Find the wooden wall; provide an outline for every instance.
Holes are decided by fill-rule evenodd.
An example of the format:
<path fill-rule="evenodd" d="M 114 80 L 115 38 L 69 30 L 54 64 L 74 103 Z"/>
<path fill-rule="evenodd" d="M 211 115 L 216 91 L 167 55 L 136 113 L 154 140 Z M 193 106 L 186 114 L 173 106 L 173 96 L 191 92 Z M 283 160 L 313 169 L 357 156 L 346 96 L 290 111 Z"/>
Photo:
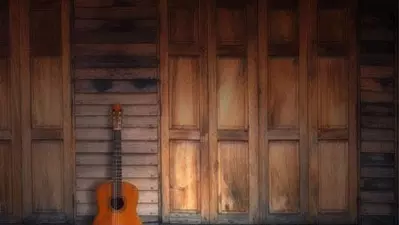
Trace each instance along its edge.
<path fill-rule="evenodd" d="M 361 166 L 360 175 L 360 216 L 362 224 L 394 224 L 398 214 L 397 209 L 397 172 L 395 168 L 397 149 L 397 134 L 398 130 L 397 123 L 397 76 L 398 76 L 396 59 L 397 29 L 398 5 L 397 1 L 360 1 L 359 12 L 359 49 L 360 55 L 359 70 L 361 91 L 360 114 L 361 129 L 360 138 L 361 145 L 360 162 Z"/>
<path fill-rule="evenodd" d="M 0 175 L 1 179 L 0 192 L 0 216 L 8 220 L 18 220 L 22 218 L 29 221 L 44 220 L 66 220 L 73 219 L 73 165 L 71 108 L 69 37 L 69 4 L 68 0 L 45 1 L 41 0 L 1 0 L 0 27 L 1 38 L 0 43 L 0 93 L 0 113 Z"/>
<path fill-rule="evenodd" d="M 123 1 L 113 0 L 104 1 L 92 0 L 75 0 L 74 4 L 72 49 L 73 61 L 75 133 L 76 145 L 76 192 L 75 201 L 78 220 L 91 218 L 96 212 L 94 193 L 96 186 L 110 177 L 109 168 L 110 163 L 111 139 L 110 106 L 115 103 L 121 103 L 124 111 L 122 136 L 123 166 L 123 177 L 138 186 L 140 193 L 138 212 L 144 221 L 157 221 L 159 213 L 158 207 L 160 182 L 158 168 L 159 158 L 158 131 L 159 122 L 158 71 L 157 42 L 158 33 L 157 6 L 155 0 L 127 0 Z"/>

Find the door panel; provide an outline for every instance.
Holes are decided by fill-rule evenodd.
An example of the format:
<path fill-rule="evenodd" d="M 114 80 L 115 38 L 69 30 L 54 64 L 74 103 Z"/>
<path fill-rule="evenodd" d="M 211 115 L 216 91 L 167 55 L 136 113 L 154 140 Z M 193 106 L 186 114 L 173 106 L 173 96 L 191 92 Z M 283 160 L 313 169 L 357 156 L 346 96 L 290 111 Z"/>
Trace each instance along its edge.
<path fill-rule="evenodd" d="M 256 1 L 222 1 L 209 1 L 209 9 L 208 14 L 210 23 L 208 23 L 210 31 L 208 38 L 209 115 L 209 130 L 210 178 L 210 221 L 216 223 L 252 223 L 257 220 L 258 206 L 258 160 L 257 155 L 258 137 L 257 65 L 256 10 Z"/>
<path fill-rule="evenodd" d="M 317 28 L 312 36 L 315 41 L 312 50 L 311 71 L 309 79 L 310 91 L 309 100 L 310 109 L 309 113 L 310 139 L 310 174 L 309 193 L 310 213 L 315 220 L 322 221 L 327 221 L 333 218 L 337 221 L 353 222 L 356 217 L 356 187 L 357 183 L 356 134 L 356 119 L 357 77 L 355 55 L 356 50 L 354 30 L 354 24 L 349 19 L 354 8 L 351 1 L 341 5 L 332 5 L 323 0 L 316 2 L 311 1 L 315 11 L 312 26 Z"/>
<path fill-rule="evenodd" d="M 0 3 L 0 223 L 5 222 L 18 222 L 21 217 L 22 198 L 21 193 L 22 188 L 21 179 L 17 179 L 20 175 L 21 161 L 20 115 L 19 80 L 19 60 L 18 56 L 19 46 L 18 36 L 19 38 L 18 23 L 19 18 L 18 9 L 18 0 L 13 1 L 5 0 L 1 0 Z"/>
<path fill-rule="evenodd" d="M 207 206 L 209 202 L 208 192 L 209 188 L 207 170 L 208 154 L 207 133 L 208 129 L 206 88 L 207 84 L 206 74 L 204 44 L 206 22 L 202 23 L 202 27 L 199 27 L 199 15 L 204 9 L 204 3 L 199 1 L 161 0 L 160 4 L 162 21 L 161 28 L 161 39 L 160 48 L 161 60 L 160 65 L 162 77 L 161 84 L 162 92 L 162 124 L 161 128 L 162 138 L 162 170 L 163 176 L 162 189 L 163 193 L 162 210 L 162 216 L 163 222 L 197 223 L 208 221 L 209 210 Z"/>
<path fill-rule="evenodd" d="M 21 43 L 20 61 L 21 69 L 21 115 L 23 164 L 22 169 L 23 195 L 24 199 L 23 212 L 24 219 L 36 221 L 65 221 L 73 218 L 73 199 L 72 132 L 70 85 L 70 76 L 69 69 L 70 65 L 69 50 L 69 2 L 64 0 L 53 1 L 52 5 L 44 5 L 34 0 L 21 0 L 20 5 L 21 21 L 20 19 Z"/>

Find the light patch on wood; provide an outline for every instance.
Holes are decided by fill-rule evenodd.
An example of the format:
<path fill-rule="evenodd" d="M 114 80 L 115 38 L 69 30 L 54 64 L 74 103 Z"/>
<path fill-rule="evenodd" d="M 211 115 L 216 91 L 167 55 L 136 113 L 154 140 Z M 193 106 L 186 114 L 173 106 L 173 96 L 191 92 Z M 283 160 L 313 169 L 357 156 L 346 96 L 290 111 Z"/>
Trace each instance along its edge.
<path fill-rule="evenodd" d="M 32 180 L 33 184 L 32 188 L 33 198 L 33 212 L 60 212 L 63 208 L 63 164 L 62 159 L 63 147 L 62 142 L 54 141 L 34 141 L 32 144 Z"/>
<path fill-rule="evenodd" d="M 270 185 L 269 194 L 269 205 L 271 213 L 295 213 L 299 211 L 300 198 L 299 177 L 300 168 L 299 167 L 299 143 L 296 141 L 274 141 L 269 143 L 269 187 Z"/>
<path fill-rule="evenodd" d="M 61 63 L 60 59 L 48 57 L 31 58 L 31 79 L 32 85 L 31 89 L 32 97 L 32 127 L 36 128 L 42 127 L 49 128 L 47 127 L 62 128 L 63 104 L 62 96 L 63 90 L 59 87 L 63 87 L 62 82 Z"/>
<path fill-rule="evenodd" d="M 0 59 L 0 113 L 0 129 L 5 129 L 3 130 L 10 129 L 11 127 L 11 113 L 10 109 L 11 103 L 10 89 L 11 85 L 10 81 L 9 64 L 9 60 L 5 59 Z"/>
<path fill-rule="evenodd" d="M 75 119 L 75 127 L 78 128 L 111 128 L 112 126 L 112 118 L 109 116 L 76 116 Z M 125 128 L 153 128 L 158 127 L 158 117 L 154 116 L 126 116 L 124 115 L 122 119 L 122 126 Z"/>
<path fill-rule="evenodd" d="M 246 38 L 246 21 L 245 10 L 241 9 L 216 8 L 216 28 L 217 34 L 216 40 L 219 45 L 232 45 L 243 44 Z"/>
<path fill-rule="evenodd" d="M 80 105 L 82 104 L 87 105 L 106 105 L 108 106 L 117 102 L 121 104 L 132 105 L 147 105 L 158 104 L 158 98 L 157 93 L 135 93 L 131 94 L 119 93 L 113 93 L 101 94 L 88 93 L 84 94 L 75 94 L 75 104 Z"/>
<path fill-rule="evenodd" d="M 342 58 L 320 58 L 318 61 L 318 84 L 319 104 L 318 110 L 319 124 L 320 128 L 348 128 L 348 97 L 349 87 L 348 82 L 347 61 Z"/>
<path fill-rule="evenodd" d="M 158 167 L 156 166 L 125 166 L 123 169 L 122 173 L 122 177 L 125 178 L 153 178 L 158 177 Z M 106 166 L 77 166 L 76 169 L 76 177 L 79 178 L 101 178 L 106 179 L 111 177 L 111 168 L 110 168 Z"/>
<path fill-rule="evenodd" d="M 122 104 L 123 111 L 123 115 L 126 116 L 155 116 L 159 115 L 159 105 L 126 105 Z M 74 110 L 74 114 L 77 116 L 105 116 L 109 117 L 111 114 L 111 108 L 107 105 L 75 105 Z"/>
<path fill-rule="evenodd" d="M 344 211 L 348 209 L 348 189 L 347 191 L 348 183 L 348 146 L 347 142 L 337 142 L 339 141 L 330 142 L 324 141 L 319 143 L 319 209 L 324 212 Z"/>
<path fill-rule="evenodd" d="M 190 141 L 172 141 L 170 145 L 170 198 L 171 210 L 186 211 L 188 210 L 195 211 L 199 210 L 200 198 L 199 186 L 200 176 L 199 174 L 200 170 L 200 158 L 199 143 Z"/>
<path fill-rule="evenodd" d="M 180 127 L 199 128 L 199 74 L 199 63 L 197 58 L 175 58 L 171 57 L 169 60 L 169 69 L 170 79 L 169 84 L 170 102 L 171 128 Z"/>
<path fill-rule="evenodd" d="M 269 60 L 269 81 L 267 91 L 268 89 L 268 116 L 269 128 L 298 128 L 299 124 L 298 118 L 299 114 L 298 107 L 299 103 L 298 70 L 298 65 L 294 59 L 282 59 L 278 58 Z"/>
<path fill-rule="evenodd" d="M 12 213 L 13 206 L 12 195 L 12 180 L 17 178 L 13 177 L 11 172 L 12 168 L 12 150 L 10 145 L 9 142 L 0 142 L 0 198 L 0 216 L 5 214 Z"/>
<path fill-rule="evenodd" d="M 219 213 L 232 212 L 248 212 L 249 208 L 249 180 L 248 157 L 248 142 L 226 142 L 218 142 L 218 149 L 219 171 L 218 175 L 219 199 Z"/>
<path fill-rule="evenodd" d="M 269 12 L 270 25 L 269 28 L 269 41 L 274 44 L 281 44 L 297 40 L 298 33 L 297 26 L 298 28 L 297 19 L 297 13 L 293 11 L 289 10 L 274 10 Z"/>
<path fill-rule="evenodd" d="M 248 126 L 248 104 L 247 95 L 248 97 L 247 88 L 247 77 L 244 71 L 244 64 L 241 59 L 233 58 L 219 58 L 217 62 L 218 74 L 217 84 L 218 102 L 218 129 L 246 129 Z"/>
<path fill-rule="evenodd" d="M 158 156 L 155 154 L 123 154 L 122 157 L 122 166 L 143 165 L 157 165 L 158 163 Z M 100 154 L 77 154 L 76 157 L 76 165 L 91 165 L 95 166 L 102 165 L 106 166 L 112 164 L 112 156 L 108 154 L 104 154 L 98 153 Z"/>
<path fill-rule="evenodd" d="M 77 153 L 111 153 L 113 150 L 113 143 L 110 141 L 77 141 L 76 144 L 76 148 L 75 148 Z M 122 141 L 122 153 L 157 153 L 158 151 L 158 142 L 156 141 Z"/>
<path fill-rule="evenodd" d="M 112 130 L 108 129 L 95 128 L 85 129 L 84 129 L 79 128 L 75 130 L 76 140 L 93 141 L 111 141 L 113 136 L 112 135 Z M 156 128 L 126 128 L 122 130 L 122 140 L 135 140 L 148 141 L 157 140 L 158 138 L 158 132 Z"/>

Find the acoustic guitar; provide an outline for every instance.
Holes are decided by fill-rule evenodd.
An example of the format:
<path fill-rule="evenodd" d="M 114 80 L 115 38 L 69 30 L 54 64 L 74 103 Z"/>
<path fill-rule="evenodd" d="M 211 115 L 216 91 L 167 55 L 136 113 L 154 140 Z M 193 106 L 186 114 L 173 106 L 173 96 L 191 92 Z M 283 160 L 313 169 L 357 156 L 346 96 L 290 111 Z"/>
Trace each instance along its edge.
<path fill-rule="evenodd" d="M 138 190 L 136 186 L 128 182 L 122 181 L 121 149 L 122 110 L 120 104 L 115 104 L 112 108 L 113 141 L 114 146 L 112 167 L 112 180 L 103 184 L 99 185 L 96 191 L 97 205 L 97 214 L 92 225 L 143 225 L 137 213 L 138 196 Z"/>

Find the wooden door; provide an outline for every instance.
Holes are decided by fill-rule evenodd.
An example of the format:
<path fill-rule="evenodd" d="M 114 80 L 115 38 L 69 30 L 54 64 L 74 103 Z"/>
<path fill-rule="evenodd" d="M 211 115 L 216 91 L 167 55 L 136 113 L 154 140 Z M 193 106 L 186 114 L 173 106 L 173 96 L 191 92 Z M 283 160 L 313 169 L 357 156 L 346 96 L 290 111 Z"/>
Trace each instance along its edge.
<path fill-rule="evenodd" d="M 310 5 L 312 9 L 310 38 L 313 40 L 310 49 L 309 84 L 309 136 L 310 140 L 309 147 L 309 210 L 312 218 L 321 221 L 355 222 L 357 209 L 357 128 L 357 96 L 356 35 L 356 22 L 354 14 L 356 1 L 340 1 L 333 4 L 327 0 L 311 0 Z"/>
<path fill-rule="evenodd" d="M 19 91 L 19 55 L 18 4 L 19 0 L 0 0 L 0 222 L 19 221 L 21 214 L 21 205 L 22 201 L 21 194 L 21 178 L 20 180 L 21 158 L 21 151 L 20 118 L 19 114 L 20 110 Z"/>
<path fill-rule="evenodd" d="M 209 206 L 211 223 L 239 223 L 243 224 L 256 222 L 258 213 L 258 160 L 257 156 L 258 144 L 258 98 L 257 75 L 257 14 L 256 7 L 257 1 L 210 1 L 208 16 L 208 72 L 209 86 L 207 91 L 209 95 L 209 168 L 210 178 L 209 182 L 210 192 Z"/>
<path fill-rule="evenodd" d="M 162 26 L 160 47 L 162 86 L 162 184 L 163 196 L 162 213 L 164 222 L 229 222 L 250 223 L 256 220 L 258 196 L 257 183 L 257 120 L 257 98 L 256 5 L 256 1 L 243 1 L 231 4 L 231 1 L 195 1 L 163 0 L 160 5 Z"/>
<path fill-rule="evenodd" d="M 354 22 L 352 2 L 340 1 L 333 4 L 323 0 L 294 1 L 290 0 L 224 1 L 193 1 L 163 0 L 161 6 L 161 40 L 160 45 L 162 92 L 162 151 L 163 197 L 162 212 L 165 222 L 179 220 L 187 222 L 236 223 L 246 224 L 259 222 L 280 223 L 293 223 L 325 221 L 353 222 L 356 217 L 356 102 L 357 94 Z"/>
<path fill-rule="evenodd" d="M 161 19 L 160 54 L 161 93 L 162 107 L 161 117 L 162 179 L 162 216 L 163 222 L 176 222 L 187 223 L 208 221 L 209 199 L 208 146 L 207 76 L 206 59 L 206 24 L 198 21 L 206 19 L 202 17 L 206 9 L 205 1 L 198 1 L 160 0 Z"/>
<path fill-rule="evenodd" d="M 21 49 L 20 53 L 21 121 L 22 153 L 23 216 L 28 220 L 62 221 L 66 219 L 72 219 L 73 213 L 73 165 L 71 108 L 69 38 L 69 0 L 42 1 L 38 0 L 20 0 L 20 15 Z"/>

